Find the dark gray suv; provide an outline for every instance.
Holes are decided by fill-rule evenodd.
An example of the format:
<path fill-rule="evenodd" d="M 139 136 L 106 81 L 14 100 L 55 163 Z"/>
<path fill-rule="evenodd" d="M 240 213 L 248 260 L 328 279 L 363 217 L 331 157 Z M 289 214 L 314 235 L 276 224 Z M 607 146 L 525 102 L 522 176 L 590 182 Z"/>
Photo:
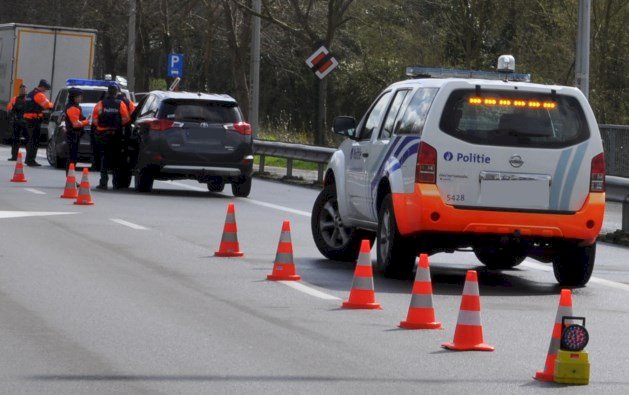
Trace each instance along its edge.
<path fill-rule="evenodd" d="M 143 98 L 133 116 L 133 128 L 129 144 L 129 166 L 135 174 L 135 188 L 141 192 L 151 192 L 154 180 L 194 179 L 202 183 L 206 183 L 210 192 L 221 192 L 226 184 L 230 182 L 234 196 L 243 197 L 249 196 L 252 181 L 253 159 L 252 131 L 250 125 L 245 122 L 236 101 L 228 95 L 162 91 L 153 91 Z"/>

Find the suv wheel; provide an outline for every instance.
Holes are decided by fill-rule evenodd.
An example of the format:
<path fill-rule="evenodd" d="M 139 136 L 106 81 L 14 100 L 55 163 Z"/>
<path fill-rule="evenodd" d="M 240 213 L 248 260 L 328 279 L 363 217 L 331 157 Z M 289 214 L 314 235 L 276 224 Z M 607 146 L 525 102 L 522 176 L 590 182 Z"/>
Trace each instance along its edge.
<path fill-rule="evenodd" d="M 225 185 L 225 181 L 221 178 L 216 178 L 218 179 L 213 179 L 209 182 L 207 183 L 207 187 L 209 192 L 222 192 L 224 189 Z"/>
<path fill-rule="evenodd" d="M 488 247 L 484 246 L 474 248 L 474 252 L 479 261 L 484 264 L 487 268 L 496 270 L 512 268 L 522 263 L 527 255 L 517 250 L 517 247 L 510 246 L 498 247 Z"/>
<path fill-rule="evenodd" d="M 565 244 L 560 252 L 553 258 L 553 269 L 556 280 L 563 286 L 584 286 L 589 280 L 593 271 L 596 253 L 596 244 L 589 246 L 580 246 L 573 244 Z"/>
<path fill-rule="evenodd" d="M 409 239 L 402 236 L 398 230 L 394 213 L 392 198 L 390 194 L 384 198 L 379 212 L 377 240 L 377 267 L 387 277 L 403 279 L 411 277 L 413 271 L 417 252 Z"/>
<path fill-rule="evenodd" d="M 312 212 L 311 221 L 311 229 L 315 243 L 319 251 L 327 258 L 333 260 L 351 262 L 356 260 L 360 249 L 360 244 L 363 239 L 368 239 L 372 244 L 374 239 L 374 235 L 364 231 L 353 228 L 344 227 L 339 213 L 336 190 L 333 185 L 329 185 L 322 190 L 315 201 Z"/>
<path fill-rule="evenodd" d="M 55 137 L 50 138 L 46 147 L 46 153 L 47 159 L 50 165 L 58 169 L 65 168 L 66 161 L 57 155 L 56 150 L 56 146 Z"/>
<path fill-rule="evenodd" d="M 244 177 L 235 182 L 232 182 L 231 186 L 233 195 L 237 197 L 248 197 L 250 193 L 252 184 L 252 177 Z"/>
<path fill-rule="evenodd" d="M 138 172 L 135 178 L 135 187 L 138 192 L 142 192 L 144 193 L 152 191 L 154 179 L 152 172 L 149 168 L 141 168 Z"/>

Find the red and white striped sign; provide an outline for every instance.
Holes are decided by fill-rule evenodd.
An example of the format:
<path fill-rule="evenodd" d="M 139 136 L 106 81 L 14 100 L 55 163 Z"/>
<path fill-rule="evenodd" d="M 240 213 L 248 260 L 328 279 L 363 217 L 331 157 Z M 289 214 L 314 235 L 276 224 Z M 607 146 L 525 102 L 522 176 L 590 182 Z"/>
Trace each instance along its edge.
<path fill-rule="evenodd" d="M 316 74 L 319 79 L 323 79 L 334 69 L 338 66 L 338 62 L 329 52 L 324 46 L 322 46 L 314 52 L 306 61 L 307 66 Z"/>

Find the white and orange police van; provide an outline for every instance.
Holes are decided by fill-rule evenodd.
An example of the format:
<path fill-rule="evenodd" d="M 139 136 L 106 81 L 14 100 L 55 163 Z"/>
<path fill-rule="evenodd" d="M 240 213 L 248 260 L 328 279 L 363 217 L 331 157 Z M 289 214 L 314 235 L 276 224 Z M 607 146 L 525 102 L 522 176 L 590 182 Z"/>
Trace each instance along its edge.
<path fill-rule="evenodd" d="M 574 87 L 532 84 L 528 74 L 516 74 L 513 56 L 500 56 L 497 72 L 466 71 L 409 67 L 406 73 L 412 78 L 391 85 L 381 93 L 358 124 L 350 117 L 336 117 L 333 130 L 347 138 L 333 156 L 326 171 L 324 187 L 313 207 L 312 228 L 315 243 L 324 256 L 334 260 L 351 261 L 356 258 L 361 238 L 376 239 L 377 267 L 389 277 L 406 277 L 411 274 L 418 253 L 452 252 L 470 248 L 482 263 L 491 269 L 506 269 L 519 265 L 527 256 L 542 262 L 552 262 L 556 279 L 561 285 L 583 285 L 589 281 L 594 265 L 597 238 L 603 222 L 605 203 L 605 163 L 600 133 L 592 110 L 583 94 Z"/>

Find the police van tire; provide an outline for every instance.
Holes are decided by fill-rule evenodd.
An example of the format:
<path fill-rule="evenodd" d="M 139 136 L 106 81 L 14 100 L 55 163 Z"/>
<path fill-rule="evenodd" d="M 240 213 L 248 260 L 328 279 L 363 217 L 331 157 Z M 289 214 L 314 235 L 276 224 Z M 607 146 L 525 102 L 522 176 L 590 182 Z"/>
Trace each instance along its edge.
<path fill-rule="evenodd" d="M 251 191 L 252 183 L 252 177 L 244 177 L 231 184 L 232 192 L 235 197 L 248 197 Z"/>
<path fill-rule="evenodd" d="M 66 165 L 66 160 L 57 155 L 56 150 L 56 143 L 53 137 L 48 142 L 46 149 L 46 153 L 47 159 L 50 165 L 57 169 L 65 169 Z"/>
<path fill-rule="evenodd" d="M 507 246 L 503 247 L 475 247 L 474 252 L 479 261 L 485 265 L 488 269 L 497 270 L 501 270 L 510 269 L 522 263 L 526 258 L 526 254 L 525 254 Z"/>
<path fill-rule="evenodd" d="M 346 262 L 355 262 L 359 253 L 361 241 L 366 238 L 372 245 L 375 237 L 372 233 L 353 228 L 344 227 L 339 214 L 336 189 L 334 185 L 328 185 L 318 195 L 313 206 L 311 220 L 311 230 L 315 244 L 322 255 L 331 260 Z"/>
<path fill-rule="evenodd" d="M 153 187 L 154 177 L 150 169 L 146 168 L 141 168 L 137 173 L 135 180 L 135 187 L 138 192 L 146 193 L 151 192 Z"/>
<path fill-rule="evenodd" d="M 582 286 L 586 285 L 590 278 L 593 271 L 596 253 L 596 244 L 589 246 L 579 246 L 567 242 L 553 260 L 553 270 L 556 280 L 563 286 Z"/>
<path fill-rule="evenodd" d="M 379 213 L 378 221 L 377 244 L 377 268 L 387 277 L 401 279 L 406 279 L 411 277 L 415 264 L 417 251 L 409 239 L 401 235 L 398 230 L 394 213 L 393 202 L 390 194 L 384 197 Z"/>

